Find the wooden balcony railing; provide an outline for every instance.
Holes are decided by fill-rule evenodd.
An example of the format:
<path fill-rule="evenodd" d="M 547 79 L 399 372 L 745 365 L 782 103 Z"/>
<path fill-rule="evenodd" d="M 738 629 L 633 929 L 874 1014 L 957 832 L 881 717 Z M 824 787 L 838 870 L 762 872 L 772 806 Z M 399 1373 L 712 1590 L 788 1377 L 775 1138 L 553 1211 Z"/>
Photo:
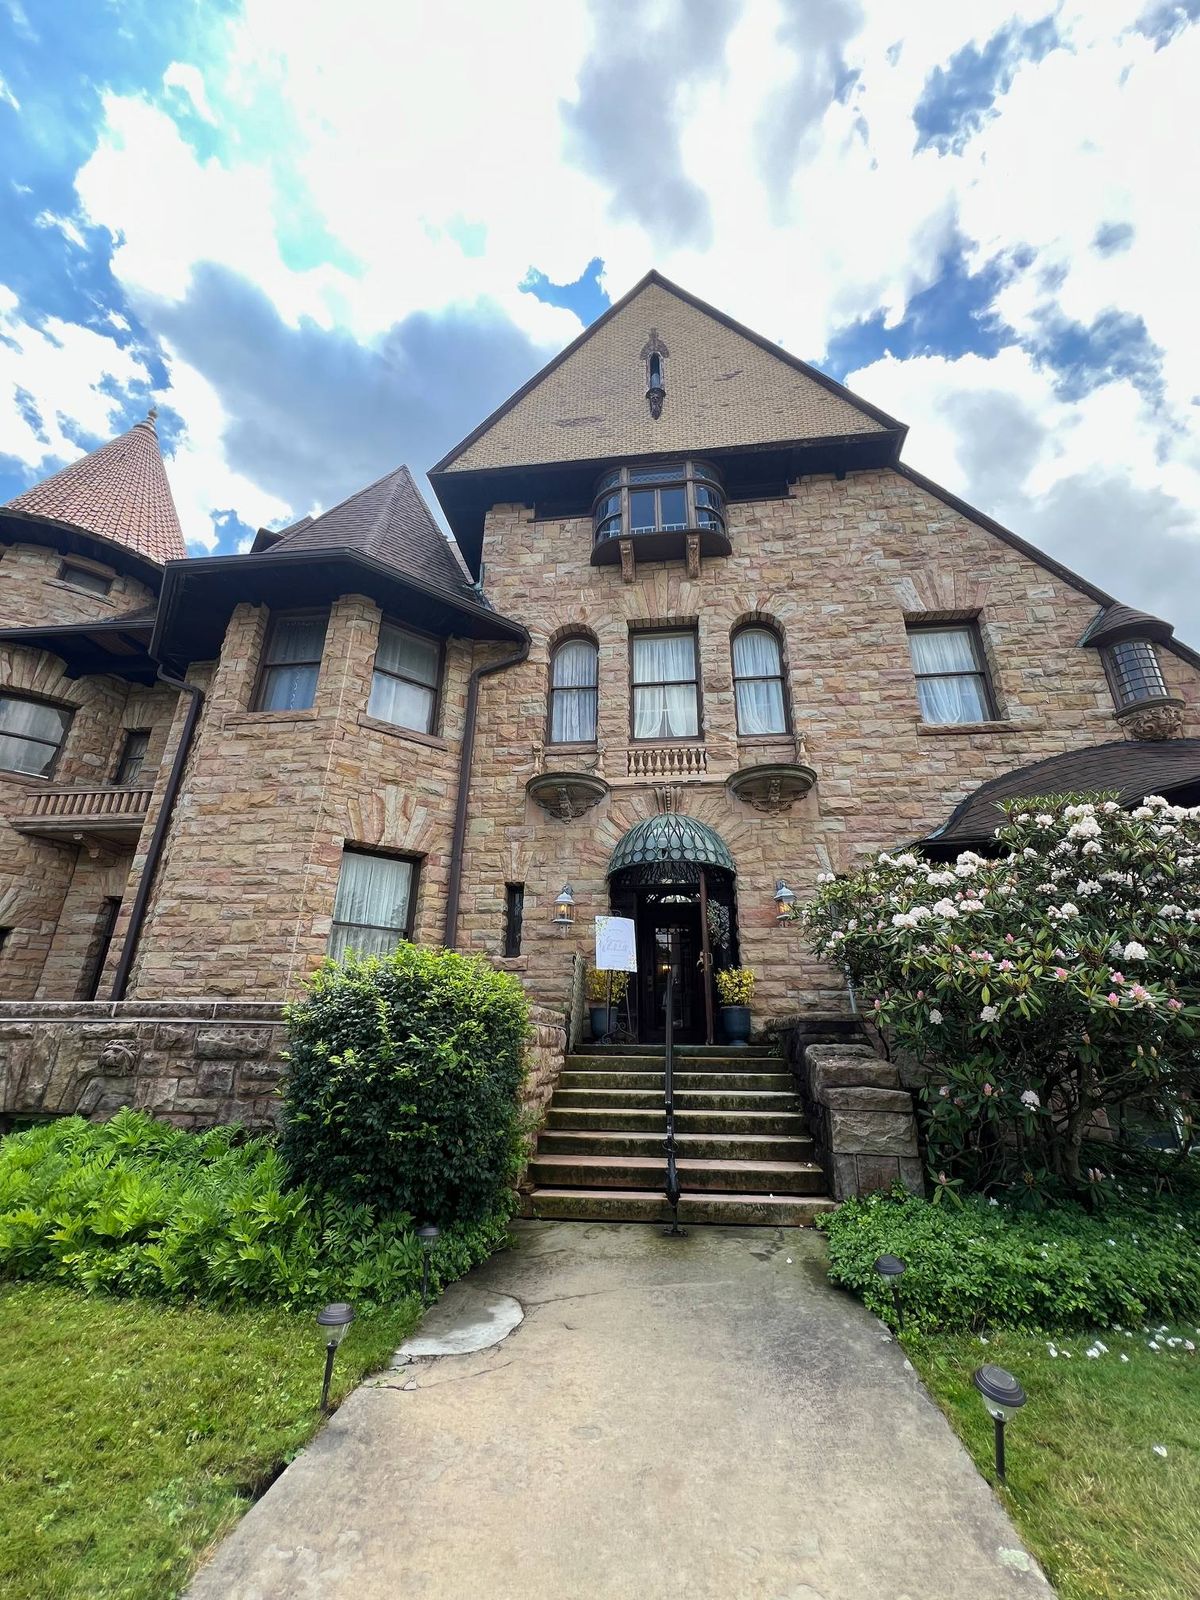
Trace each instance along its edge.
<path fill-rule="evenodd" d="M 628 751 L 627 775 L 631 777 L 663 778 L 701 776 L 707 773 L 707 751 L 704 745 L 664 745 L 660 746 L 631 747 Z"/>
<path fill-rule="evenodd" d="M 19 831 L 51 837 L 89 834 L 127 837 L 136 836 L 146 818 L 152 792 L 150 787 L 96 786 L 47 788 L 26 793 L 17 807 L 8 816 L 9 824 Z"/>

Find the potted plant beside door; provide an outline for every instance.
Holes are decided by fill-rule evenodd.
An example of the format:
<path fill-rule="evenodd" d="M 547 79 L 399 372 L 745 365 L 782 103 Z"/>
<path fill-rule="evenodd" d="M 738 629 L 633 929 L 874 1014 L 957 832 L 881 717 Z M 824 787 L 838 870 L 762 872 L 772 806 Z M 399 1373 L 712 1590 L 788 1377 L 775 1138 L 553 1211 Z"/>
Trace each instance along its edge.
<path fill-rule="evenodd" d="M 725 1043 L 737 1048 L 746 1048 L 751 1029 L 751 1014 L 750 1005 L 753 998 L 755 979 L 753 971 L 748 968 L 727 968 L 717 972 L 715 979 L 720 1004 L 722 1029 Z"/>
<path fill-rule="evenodd" d="M 589 1022 L 592 1038 L 597 1041 L 610 1036 L 616 1031 L 619 1007 L 624 999 L 628 984 L 628 974 L 624 972 L 600 970 L 589 967 L 586 978 L 586 995 L 589 1012 Z"/>

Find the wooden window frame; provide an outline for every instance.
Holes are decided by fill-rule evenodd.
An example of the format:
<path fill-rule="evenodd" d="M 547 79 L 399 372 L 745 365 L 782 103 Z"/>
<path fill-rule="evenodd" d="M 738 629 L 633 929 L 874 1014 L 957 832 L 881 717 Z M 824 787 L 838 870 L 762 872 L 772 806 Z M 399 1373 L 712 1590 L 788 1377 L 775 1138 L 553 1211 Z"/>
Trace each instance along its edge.
<path fill-rule="evenodd" d="M 64 556 L 60 562 L 57 575 L 58 581 L 75 588 L 82 593 L 87 593 L 102 597 L 109 597 L 116 575 L 114 571 L 99 564 L 86 559 L 73 556 Z M 76 583 L 71 575 L 72 571 L 103 581 L 105 586 L 102 590 L 86 584 Z"/>
<path fill-rule="evenodd" d="M 593 543 L 598 544 L 615 537 L 639 538 L 666 531 L 710 531 L 714 525 L 707 523 L 701 528 L 697 498 L 697 487 L 713 490 L 719 503 L 716 507 L 704 507 L 716 520 L 716 531 L 727 536 L 727 495 L 719 473 L 705 461 L 694 457 L 661 465 L 642 463 L 610 469 L 599 480 L 592 504 Z M 632 530 L 630 494 L 639 492 L 654 493 L 656 515 L 654 529 Z M 664 529 L 661 517 L 660 491 L 683 489 L 685 497 L 685 520 L 681 529 L 674 525 Z M 601 517 L 598 510 L 613 495 L 619 496 L 619 509 Z M 615 516 L 619 519 L 617 532 L 601 535 L 601 526 L 610 523 Z M 650 482 L 635 481 L 639 474 L 654 475 Z"/>
<path fill-rule="evenodd" d="M 736 735 L 740 739 L 750 741 L 793 736 L 794 727 L 792 711 L 786 645 L 781 630 L 774 624 L 765 620 L 751 620 L 739 624 L 732 629 L 730 636 L 730 662 L 733 691 Z M 742 733 L 737 691 L 739 683 L 760 682 L 778 681 L 780 685 L 784 717 L 784 729 L 771 734 Z M 738 635 L 750 631 L 762 631 L 774 636 L 779 653 L 779 675 L 766 678 L 759 676 L 739 676 L 736 671 L 734 645 Z"/>
<path fill-rule="evenodd" d="M 291 610 L 271 611 L 264 636 L 257 680 L 252 705 L 255 715 L 286 715 L 314 708 L 320 685 L 320 675 L 325 648 L 328 641 L 329 609 L 307 608 Z M 307 707 L 292 708 L 283 712 L 266 709 L 261 703 L 270 673 L 276 667 L 315 666 L 317 670 L 312 703 Z M 274 662 L 271 658 L 271 646 L 277 628 L 285 622 L 324 619 L 325 625 L 320 656 L 313 660 Z"/>
<path fill-rule="evenodd" d="M 362 846 L 352 843 L 343 843 L 337 882 L 334 889 L 334 906 L 336 907 L 337 891 L 340 884 L 341 867 L 346 855 L 366 856 L 410 865 L 412 870 L 405 928 L 398 933 L 397 943 L 412 942 L 417 920 L 417 904 L 422 874 L 423 858 L 415 855 Z M 334 929 L 338 927 L 360 928 L 375 932 L 395 932 L 392 928 L 379 925 L 340 923 L 334 919 L 331 908 L 328 945 L 332 945 Z"/>
<path fill-rule="evenodd" d="M 596 748 L 599 734 L 599 648 L 597 640 L 584 628 L 564 633 L 556 639 L 549 652 L 547 667 L 547 676 L 545 744 L 557 750 L 569 749 L 588 750 Z M 556 692 L 563 692 L 561 687 L 557 689 L 554 683 L 554 662 L 560 650 L 572 642 L 583 642 L 591 645 L 596 661 L 596 680 L 594 691 L 596 700 L 593 737 L 589 740 L 555 740 L 553 736 L 554 714 L 554 696 Z"/>
<path fill-rule="evenodd" d="M 1162 669 L 1157 648 L 1153 640 L 1135 637 L 1116 641 L 1104 647 L 1101 652 L 1103 664 L 1115 709 L 1119 712 L 1137 706 L 1158 703 L 1171 697 Z M 1125 697 L 1121 669 L 1114 653 L 1124 645 L 1144 646 L 1150 653 L 1160 687 L 1155 693 L 1131 697 Z"/>
<path fill-rule="evenodd" d="M 123 730 L 123 738 L 111 782 L 115 786 L 133 787 L 143 785 L 135 784 L 146 764 L 152 733 L 151 729 L 140 728 Z M 124 772 L 125 764 L 129 758 L 131 741 L 140 736 L 144 737 L 146 742 L 134 779 L 130 779 Z"/>
<path fill-rule="evenodd" d="M 521 957 L 524 915 L 525 883 L 505 883 L 505 906 L 502 950 L 505 959 L 515 959 Z"/>
<path fill-rule="evenodd" d="M 628 730 L 631 743 L 644 746 L 694 745 L 704 741 L 704 704 L 698 626 L 694 623 L 675 625 L 638 626 L 630 628 L 627 652 L 629 696 Z M 688 680 L 636 683 L 634 679 L 634 640 L 640 637 L 683 634 L 688 633 L 692 636 L 695 674 L 693 681 L 696 690 L 697 732 L 693 735 L 664 737 L 638 738 L 635 734 L 636 716 L 635 712 L 636 690 L 640 688 L 675 687 Z"/>
<path fill-rule="evenodd" d="M 376 673 L 433 693 L 429 728 L 421 729 L 383 717 L 368 709 L 367 714 L 377 721 L 396 728 L 430 737 L 437 737 L 441 719 L 444 694 L 446 643 L 443 638 L 390 617 L 382 616 L 380 620 L 376 649 L 372 664 L 372 681 L 367 703 L 369 708 Z M 376 665 L 384 626 L 437 645 L 436 683 L 431 685 Z"/>
<path fill-rule="evenodd" d="M 61 737 L 48 768 L 44 773 L 32 773 L 19 769 L 0 766 L 0 772 L 31 781 L 48 781 L 53 778 L 59 766 L 74 719 L 76 708 L 45 697 L 10 691 L 6 688 L 0 688 L 0 701 L 9 700 L 42 705 L 66 715 L 66 722 Z M 49 746 L 50 741 L 35 739 L 23 734 L 7 733 L 0 729 L 0 736 L 18 739 L 30 744 Z"/>
<path fill-rule="evenodd" d="M 987 713 L 986 722 L 999 720 L 997 706 L 977 618 L 963 618 L 959 617 L 927 622 L 907 621 L 905 625 L 906 648 L 909 636 L 915 633 L 958 630 L 967 633 L 975 666 L 974 672 L 918 672 L 910 650 L 909 663 L 913 678 L 919 714 L 923 725 L 936 727 L 977 726 L 977 723 L 926 723 L 916 685 L 923 679 L 977 677 L 982 681 L 984 703 Z"/>

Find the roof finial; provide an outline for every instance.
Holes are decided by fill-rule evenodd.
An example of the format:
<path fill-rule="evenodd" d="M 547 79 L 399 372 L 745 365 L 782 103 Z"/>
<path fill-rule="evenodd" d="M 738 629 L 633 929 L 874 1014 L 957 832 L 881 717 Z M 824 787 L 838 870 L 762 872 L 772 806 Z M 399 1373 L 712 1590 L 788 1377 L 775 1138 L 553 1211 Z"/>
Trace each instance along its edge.
<path fill-rule="evenodd" d="M 148 411 L 146 419 L 152 426 L 156 423 L 158 412 L 157 406 L 152 403 Z"/>

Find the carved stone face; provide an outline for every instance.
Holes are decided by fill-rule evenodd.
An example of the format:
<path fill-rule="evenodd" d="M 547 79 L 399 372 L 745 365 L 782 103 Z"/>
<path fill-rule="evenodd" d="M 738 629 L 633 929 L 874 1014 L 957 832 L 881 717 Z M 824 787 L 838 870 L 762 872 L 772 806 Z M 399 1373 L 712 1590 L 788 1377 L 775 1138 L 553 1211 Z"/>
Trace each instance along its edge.
<path fill-rule="evenodd" d="M 115 1040 L 105 1044 L 98 1057 L 98 1065 L 106 1071 L 127 1072 L 134 1066 L 136 1058 L 136 1050 L 133 1044 L 122 1041 Z"/>

